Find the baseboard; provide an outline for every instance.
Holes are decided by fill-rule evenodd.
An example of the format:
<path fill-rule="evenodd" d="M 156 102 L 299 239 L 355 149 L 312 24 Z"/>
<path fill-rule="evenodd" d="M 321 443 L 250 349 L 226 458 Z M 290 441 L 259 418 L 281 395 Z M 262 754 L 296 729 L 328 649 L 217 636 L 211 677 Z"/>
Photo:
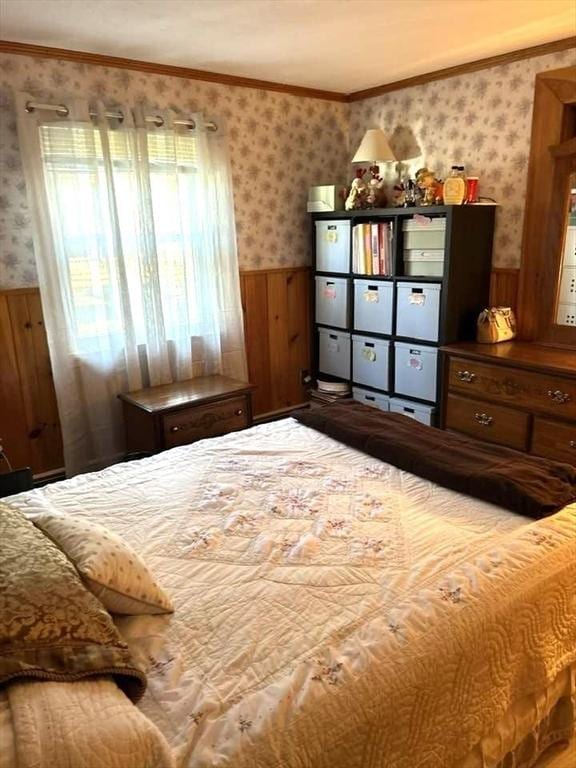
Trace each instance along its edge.
<path fill-rule="evenodd" d="M 61 468 L 54 469 L 46 472 L 37 474 L 33 476 L 33 482 L 35 488 L 41 487 L 54 482 L 58 482 L 66 479 L 65 468 L 61 466 Z"/>

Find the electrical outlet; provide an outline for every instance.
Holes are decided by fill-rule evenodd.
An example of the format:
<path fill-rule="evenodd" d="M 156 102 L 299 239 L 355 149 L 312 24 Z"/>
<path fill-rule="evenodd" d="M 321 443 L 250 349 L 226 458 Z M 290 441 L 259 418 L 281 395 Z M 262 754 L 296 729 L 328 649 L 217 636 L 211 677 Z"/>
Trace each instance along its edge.
<path fill-rule="evenodd" d="M 312 379 L 308 370 L 306 369 L 301 369 L 300 372 L 300 380 L 302 385 L 305 386 L 309 385 L 312 381 Z"/>

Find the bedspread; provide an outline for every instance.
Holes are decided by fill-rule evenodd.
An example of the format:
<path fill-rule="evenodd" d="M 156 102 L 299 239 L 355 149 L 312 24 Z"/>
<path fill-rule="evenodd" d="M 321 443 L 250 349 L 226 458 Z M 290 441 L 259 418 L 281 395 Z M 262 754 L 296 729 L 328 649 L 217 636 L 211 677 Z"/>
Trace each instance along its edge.
<path fill-rule="evenodd" d="M 155 726 L 132 704 L 112 680 L 102 679 L 91 679 L 68 683 L 26 681 L 13 684 L 0 693 L 0 768 L 175 768 L 170 749 Z"/>
<path fill-rule="evenodd" d="M 68 513 L 88 516 L 117 532 L 140 553 L 176 604 L 172 617 L 122 617 L 117 623 L 134 654 L 149 667 L 148 691 L 139 706 L 164 733 L 180 766 L 191 768 L 455 768 L 513 703 L 544 688 L 576 657 L 576 505 L 537 523 L 442 488 L 346 447 L 289 419 L 72 479 L 9 500 L 29 514 L 46 503 Z"/>

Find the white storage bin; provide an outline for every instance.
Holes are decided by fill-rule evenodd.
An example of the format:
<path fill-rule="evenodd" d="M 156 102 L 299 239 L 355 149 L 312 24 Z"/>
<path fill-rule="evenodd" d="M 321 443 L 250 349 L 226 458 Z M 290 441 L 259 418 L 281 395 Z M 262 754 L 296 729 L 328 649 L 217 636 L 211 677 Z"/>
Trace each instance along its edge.
<path fill-rule="evenodd" d="M 332 375 L 340 378 L 349 379 L 350 375 L 350 334 L 330 329 L 319 328 L 319 371 L 323 373 Z"/>
<path fill-rule="evenodd" d="M 316 276 L 316 311 L 315 315 L 317 323 L 344 328 L 348 326 L 349 314 L 349 280 L 345 278 L 328 277 Z"/>
<path fill-rule="evenodd" d="M 424 400 L 436 401 L 437 363 L 437 348 L 398 342 L 395 345 L 395 384 L 394 388 L 396 393 Z"/>
<path fill-rule="evenodd" d="M 353 399 L 358 401 L 366 405 L 372 406 L 384 411 L 389 411 L 389 398 L 384 395 L 357 387 L 353 387 L 352 391 L 353 393 Z"/>
<path fill-rule="evenodd" d="M 566 303 L 558 303 L 557 314 L 557 318 L 556 322 L 561 325 L 576 326 L 576 302 L 570 304 Z"/>
<path fill-rule="evenodd" d="M 560 280 L 558 301 L 562 303 L 572 303 L 576 302 L 576 266 L 564 266 L 560 274 Z"/>
<path fill-rule="evenodd" d="M 576 224 L 571 223 L 567 228 L 563 259 L 563 267 L 576 267 Z M 570 219 L 576 218 L 575 214 L 571 214 Z"/>
<path fill-rule="evenodd" d="M 444 250 L 404 250 L 404 274 L 407 276 L 435 276 L 442 277 L 444 269 Z"/>
<path fill-rule="evenodd" d="M 396 328 L 396 335 L 430 341 L 438 341 L 439 323 L 441 285 L 436 283 L 410 283 L 398 282 L 397 287 Z"/>
<path fill-rule="evenodd" d="M 410 219 L 403 222 L 404 243 L 403 247 L 407 250 L 414 249 L 424 250 L 437 249 L 445 249 L 445 244 L 446 218 L 433 218 L 429 222 L 416 219 Z"/>
<path fill-rule="evenodd" d="M 351 233 L 350 220 L 323 220 L 315 222 L 316 234 L 316 270 L 329 272 L 346 273 L 350 272 L 350 239 Z"/>
<path fill-rule="evenodd" d="M 358 330 L 391 335 L 392 331 L 393 303 L 393 284 L 390 282 L 362 280 L 354 280 L 354 329 Z"/>
<path fill-rule="evenodd" d="M 420 404 L 398 398 L 390 398 L 389 403 L 389 411 L 399 413 L 414 419 L 424 424 L 431 426 L 434 422 L 436 409 L 432 406 Z"/>
<path fill-rule="evenodd" d="M 389 390 L 388 376 L 389 341 L 356 335 L 352 335 L 352 378 L 355 383 L 362 384 L 382 390 Z"/>

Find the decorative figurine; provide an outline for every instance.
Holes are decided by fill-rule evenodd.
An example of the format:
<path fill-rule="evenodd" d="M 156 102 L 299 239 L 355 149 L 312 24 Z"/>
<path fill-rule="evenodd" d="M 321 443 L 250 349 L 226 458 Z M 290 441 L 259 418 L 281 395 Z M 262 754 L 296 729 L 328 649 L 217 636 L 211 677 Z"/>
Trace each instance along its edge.
<path fill-rule="evenodd" d="M 432 171 L 425 167 L 418 170 L 416 174 L 416 184 L 421 196 L 419 203 L 420 205 L 425 206 L 433 205 L 436 203 L 437 195 L 437 188 L 439 183 Z"/>
<path fill-rule="evenodd" d="M 368 207 L 368 198 L 369 190 L 367 185 L 363 178 L 365 171 L 364 169 L 356 169 L 356 177 L 353 181 L 347 198 L 345 202 L 345 210 L 354 210 Z"/>
<path fill-rule="evenodd" d="M 384 186 L 384 182 L 382 178 L 379 174 L 379 165 L 374 165 L 369 168 L 371 175 L 371 177 L 368 183 L 368 193 L 367 200 L 369 207 L 386 207 L 386 196 Z"/>
<path fill-rule="evenodd" d="M 406 192 L 404 184 L 400 181 L 394 185 L 392 195 L 393 193 L 393 205 L 396 207 L 403 207 L 405 203 L 406 197 Z"/>

